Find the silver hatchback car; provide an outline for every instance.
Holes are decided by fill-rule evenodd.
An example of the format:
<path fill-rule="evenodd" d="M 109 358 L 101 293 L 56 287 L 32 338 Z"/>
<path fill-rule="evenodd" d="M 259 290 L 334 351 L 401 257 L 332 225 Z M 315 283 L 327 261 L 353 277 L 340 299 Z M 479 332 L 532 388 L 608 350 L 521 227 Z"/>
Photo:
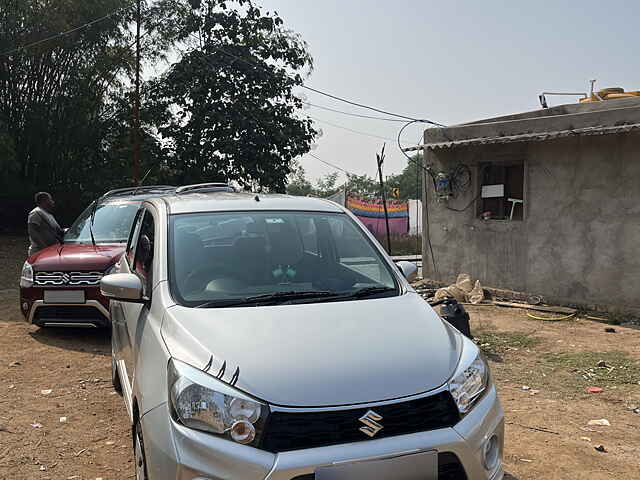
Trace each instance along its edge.
<path fill-rule="evenodd" d="M 204 193 L 194 190 L 145 201 L 137 215 L 128 245 L 115 273 L 102 278 L 102 293 L 111 298 L 113 383 L 123 394 L 132 425 L 137 478 L 195 480 L 241 479 L 298 480 L 386 479 L 419 480 L 503 479 L 502 458 L 504 431 L 503 413 L 486 362 L 476 345 L 440 318 L 407 282 L 417 272 L 414 264 L 394 264 L 370 233 L 343 207 L 322 199 L 224 192 Z"/>

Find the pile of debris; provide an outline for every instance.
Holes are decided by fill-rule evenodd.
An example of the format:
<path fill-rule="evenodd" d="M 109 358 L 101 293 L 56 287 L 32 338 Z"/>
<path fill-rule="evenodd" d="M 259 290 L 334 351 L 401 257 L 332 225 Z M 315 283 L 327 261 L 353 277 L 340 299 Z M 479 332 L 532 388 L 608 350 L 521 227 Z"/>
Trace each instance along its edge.
<path fill-rule="evenodd" d="M 457 278 L 455 283 L 445 287 L 431 280 L 425 279 L 416 282 L 412 285 L 420 295 L 431 304 L 443 299 L 454 299 L 461 304 L 486 305 L 515 308 L 522 308 L 528 311 L 527 316 L 534 319 L 552 321 L 566 320 L 575 317 L 578 311 L 574 308 L 543 305 L 543 297 L 523 294 L 511 295 L 512 291 L 491 289 L 484 289 L 479 280 L 473 282 L 469 274 L 461 273 Z M 545 316 L 529 313 L 532 311 L 547 312 Z M 555 314 L 549 317 L 548 313 Z"/>
<path fill-rule="evenodd" d="M 479 280 L 473 283 L 469 274 L 463 273 L 459 274 L 455 283 L 448 286 L 439 288 L 434 282 L 425 279 L 417 282 L 413 285 L 417 292 L 425 299 L 431 301 L 435 301 L 447 298 L 452 298 L 461 303 L 465 303 L 480 304 L 486 299 L 485 292 Z"/>

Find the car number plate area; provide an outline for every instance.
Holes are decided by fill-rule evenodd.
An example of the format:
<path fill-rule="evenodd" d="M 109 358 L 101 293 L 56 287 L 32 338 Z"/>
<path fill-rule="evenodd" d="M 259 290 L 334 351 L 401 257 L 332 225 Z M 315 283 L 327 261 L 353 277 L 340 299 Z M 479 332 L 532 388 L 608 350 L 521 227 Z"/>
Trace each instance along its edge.
<path fill-rule="evenodd" d="M 48 304 L 49 303 L 64 304 L 80 304 L 85 303 L 85 292 L 82 290 L 45 290 L 44 295 L 44 302 Z"/>
<path fill-rule="evenodd" d="M 437 451 L 420 453 L 411 454 L 383 459 L 378 459 L 334 465 L 320 468 L 315 471 L 315 480 L 345 480 L 349 479 L 376 480 L 390 479 L 399 480 L 438 480 L 438 462 Z"/>

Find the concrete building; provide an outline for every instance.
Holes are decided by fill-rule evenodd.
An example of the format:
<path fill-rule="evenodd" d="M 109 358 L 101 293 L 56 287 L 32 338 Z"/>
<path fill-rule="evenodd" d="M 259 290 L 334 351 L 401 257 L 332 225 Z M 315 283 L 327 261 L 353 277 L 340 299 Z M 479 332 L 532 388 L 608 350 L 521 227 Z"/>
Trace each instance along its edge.
<path fill-rule="evenodd" d="M 444 128 L 427 129 L 424 136 L 425 160 L 435 176 L 442 171 L 437 192 L 435 180 L 423 181 L 424 226 L 423 253 L 424 276 L 449 283 L 461 272 L 469 273 L 485 285 L 541 295 L 548 302 L 599 307 L 640 313 L 640 97 L 585 104 L 566 105 Z M 431 266 L 429 239 L 433 250 L 437 272 Z"/>

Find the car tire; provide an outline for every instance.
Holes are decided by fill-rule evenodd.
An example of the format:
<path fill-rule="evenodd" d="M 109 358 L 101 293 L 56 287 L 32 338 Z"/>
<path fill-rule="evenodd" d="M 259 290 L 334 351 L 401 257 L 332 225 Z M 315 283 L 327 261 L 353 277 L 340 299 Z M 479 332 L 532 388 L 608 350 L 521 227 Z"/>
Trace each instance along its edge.
<path fill-rule="evenodd" d="M 144 447 L 144 443 L 140 421 L 137 421 L 135 427 L 134 450 L 135 474 L 136 480 L 148 480 L 148 475 L 147 471 L 146 458 Z"/>
<path fill-rule="evenodd" d="M 111 360 L 112 380 L 112 384 L 114 389 L 118 394 L 122 395 L 122 386 L 116 364 L 115 359 L 112 352 Z"/>

